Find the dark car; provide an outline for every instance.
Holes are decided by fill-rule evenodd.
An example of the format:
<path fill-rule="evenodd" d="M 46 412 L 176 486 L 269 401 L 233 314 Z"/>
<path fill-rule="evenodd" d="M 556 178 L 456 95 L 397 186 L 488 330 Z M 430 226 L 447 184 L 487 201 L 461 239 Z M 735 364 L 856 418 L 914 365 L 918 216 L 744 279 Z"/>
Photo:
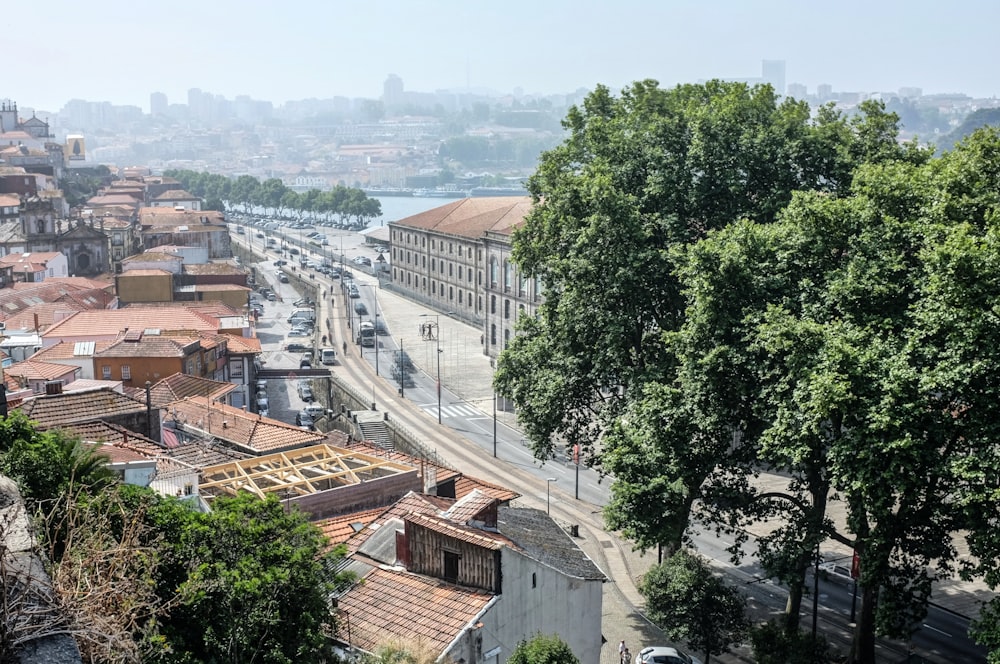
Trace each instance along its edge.
<path fill-rule="evenodd" d="M 300 369 L 311 369 L 312 365 L 311 361 L 307 359 L 304 359 L 300 361 Z"/>
<path fill-rule="evenodd" d="M 407 371 L 411 371 L 415 370 L 414 364 L 406 351 L 398 350 L 395 353 L 394 362 L 400 365 Z"/>
<path fill-rule="evenodd" d="M 311 351 L 312 347 L 308 345 L 300 343 L 288 343 L 285 349 L 288 352 L 304 352 Z"/>
<path fill-rule="evenodd" d="M 309 412 L 303 410 L 296 413 L 296 425 L 307 429 L 311 429 L 314 425 L 314 421 L 312 417 Z"/>
<path fill-rule="evenodd" d="M 289 283 L 289 279 L 286 275 L 282 274 L 279 278 L 280 283 Z"/>
<path fill-rule="evenodd" d="M 354 304 L 354 309 L 357 314 L 361 316 L 368 315 L 368 311 L 366 305 L 362 302 L 359 301 Z"/>
<path fill-rule="evenodd" d="M 300 252 L 298 248 L 293 247 L 288 250 L 289 254 L 294 255 L 298 255 Z"/>
<path fill-rule="evenodd" d="M 278 260 L 274 261 L 273 265 L 277 267 L 279 267 L 283 266 L 287 264 L 287 261 L 278 259 L 280 260 Z"/>

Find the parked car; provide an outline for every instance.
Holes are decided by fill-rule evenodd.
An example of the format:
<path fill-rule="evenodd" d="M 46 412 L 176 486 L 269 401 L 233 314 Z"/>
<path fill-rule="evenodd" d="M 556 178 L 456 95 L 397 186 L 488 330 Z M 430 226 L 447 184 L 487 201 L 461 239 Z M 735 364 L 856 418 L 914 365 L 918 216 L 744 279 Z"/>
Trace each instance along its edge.
<path fill-rule="evenodd" d="M 683 651 L 670 647 L 645 647 L 636 655 L 635 664 L 702 664 L 700 660 L 683 652 Z"/>
<path fill-rule="evenodd" d="M 269 409 L 265 407 L 266 408 L 262 408 L 258 407 L 258 414 L 263 417 L 269 417 Z"/>
<path fill-rule="evenodd" d="M 826 579 L 832 582 L 837 583 L 851 584 L 855 581 L 852 576 L 850 567 L 832 562 L 824 562 L 819 565 L 819 569 Z"/>
<path fill-rule="evenodd" d="M 382 318 L 378 318 L 375 322 L 375 326 L 376 334 L 382 336 L 388 334 L 388 330 Z"/>
<path fill-rule="evenodd" d="M 296 425 L 306 429 L 312 429 L 314 425 L 313 417 L 305 409 L 296 413 Z"/>
<path fill-rule="evenodd" d="M 326 414 L 326 409 L 321 405 L 315 402 L 312 402 L 303 408 L 303 411 L 307 412 L 314 420 Z"/>
<path fill-rule="evenodd" d="M 287 265 L 287 261 L 278 259 L 280 260 L 278 260 L 274 261 L 273 265 L 277 267 L 281 267 L 282 266 Z"/>
<path fill-rule="evenodd" d="M 300 253 L 299 249 L 295 247 L 292 247 L 288 249 L 289 254 L 293 255 L 297 255 Z"/>
<path fill-rule="evenodd" d="M 267 409 L 269 405 L 268 397 L 267 397 L 266 393 L 258 393 L 256 400 L 257 407 L 259 412 L 262 408 Z"/>
<path fill-rule="evenodd" d="M 358 288 L 355 284 L 351 284 L 348 290 L 348 294 L 350 298 L 359 298 L 360 294 Z"/>
<path fill-rule="evenodd" d="M 288 352 L 305 352 L 311 350 L 311 346 L 306 345 L 301 343 L 290 343 L 286 345 L 285 350 Z"/>
<path fill-rule="evenodd" d="M 363 302 L 359 301 L 354 304 L 354 311 L 360 316 L 368 315 L 368 311 L 366 306 Z"/>
<path fill-rule="evenodd" d="M 315 399 L 311 387 L 308 383 L 304 382 L 300 382 L 298 386 L 298 394 L 300 398 L 304 401 L 309 402 L 313 402 Z"/>
<path fill-rule="evenodd" d="M 311 361 L 307 359 L 304 359 L 300 361 L 300 366 L 299 364 L 300 369 L 311 369 L 312 365 Z"/>
<path fill-rule="evenodd" d="M 264 379 L 257 379 L 255 384 L 255 388 L 258 393 L 266 393 L 267 385 L 267 381 Z"/>
<path fill-rule="evenodd" d="M 289 283 L 289 279 L 287 275 L 282 274 L 279 278 L 280 283 Z"/>
<path fill-rule="evenodd" d="M 277 297 L 275 293 L 271 292 L 269 292 L 266 296 L 266 300 L 273 302 L 277 300 Z"/>
<path fill-rule="evenodd" d="M 307 337 L 312 335 L 311 331 L 304 328 L 294 328 L 288 332 L 287 337 Z"/>
<path fill-rule="evenodd" d="M 312 307 L 315 303 L 311 299 L 307 298 L 300 298 L 293 303 L 293 307 Z"/>

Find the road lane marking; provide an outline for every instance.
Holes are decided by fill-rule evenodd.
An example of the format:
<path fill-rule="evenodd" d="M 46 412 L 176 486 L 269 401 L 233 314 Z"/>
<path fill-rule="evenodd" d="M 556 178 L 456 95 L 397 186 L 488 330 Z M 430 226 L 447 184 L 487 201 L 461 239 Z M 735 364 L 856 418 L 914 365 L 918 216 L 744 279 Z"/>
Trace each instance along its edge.
<path fill-rule="evenodd" d="M 923 623 L 923 627 L 931 630 L 948 637 L 953 639 L 953 635 L 949 633 L 942 630 L 936 628 L 925 623 Z"/>

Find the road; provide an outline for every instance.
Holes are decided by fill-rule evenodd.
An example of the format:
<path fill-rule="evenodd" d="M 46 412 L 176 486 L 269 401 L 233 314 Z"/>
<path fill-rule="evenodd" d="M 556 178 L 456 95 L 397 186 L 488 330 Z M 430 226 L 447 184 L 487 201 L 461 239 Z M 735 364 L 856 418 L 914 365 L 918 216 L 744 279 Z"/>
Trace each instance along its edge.
<path fill-rule="evenodd" d="M 419 372 L 413 374 L 414 386 L 405 388 L 400 399 L 398 383 L 388 374 L 389 359 L 398 346 L 391 335 L 378 336 L 378 351 L 357 346 L 352 331 L 358 320 L 340 282 L 315 275 L 322 288 L 336 295 L 321 302 L 319 318 L 331 320 L 337 348 L 346 340 L 350 350 L 337 369 L 338 375 L 372 397 L 380 408 L 389 412 L 454 467 L 507 486 L 523 494 L 521 503 L 541 509 L 550 509 L 553 517 L 565 525 L 572 524 L 580 527 L 581 545 L 617 584 L 625 604 L 637 612 L 643 601 L 633 586 L 638 574 L 630 568 L 627 552 L 621 562 L 607 552 L 623 545 L 604 531 L 599 511 L 608 499 L 608 486 L 594 470 L 580 466 L 577 486 L 577 467 L 564 457 L 539 463 L 522 443 L 520 433 L 498 423 L 494 439 L 494 418 L 441 387 L 441 426 L 438 422 L 437 376 Z M 763 579 L 750 543 L 748 555 L 734 568 L 725 549 L 728 543 L 711 533 L 697 533 L 694 538 L 695 547 L 738 581 L 759 615 L 776 615 L 783 610 L 788 590 Z M 942 662 L 985 662 L 985 651 L 967 637 L 968 620 L 934 608 L 911 640 L 920 653 Z M 850 644 L 850 595 L 842 585 L 821 578 L 817 617 L 821 632 L 844 649 Z M 376 313 L 385 321 L 376 293 L 377 280 L 351 264 L 353 279 L 372 319 Z M 879 648 L 885 661 L 899 661 L 906 653 L 908 645 L 880 639 Z M 435 344 L 424 344 L 421 350 L 411 349 L 406 352 L 431 353 Z M 803 627 L 811 626 L 811 604 L 803 619 Z M 298 236 L 288 236 L 288 244 L 297 244 Z M 422 366 L 431 367 L 434 363 L 423 361 Z"/>

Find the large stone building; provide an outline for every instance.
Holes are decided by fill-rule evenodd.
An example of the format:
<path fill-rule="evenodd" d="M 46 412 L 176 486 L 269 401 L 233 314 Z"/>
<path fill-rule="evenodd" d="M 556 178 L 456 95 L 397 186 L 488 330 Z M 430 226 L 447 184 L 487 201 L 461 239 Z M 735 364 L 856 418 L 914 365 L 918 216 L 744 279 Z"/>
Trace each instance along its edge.
<path fill-rule="evenodd" d="M 534 314 L 543 293 L 540 280 L 528 280 L 518 273 L 511 259 L 511 232 L 522 223 L 531 206 L 529 197 L 498 197 L 494 198 L 466 198 L 389 224 L 392 262 L 392 290 L 483 328 L 483 353 L 496 357 L 512 338 L 518 316 Z"/>

